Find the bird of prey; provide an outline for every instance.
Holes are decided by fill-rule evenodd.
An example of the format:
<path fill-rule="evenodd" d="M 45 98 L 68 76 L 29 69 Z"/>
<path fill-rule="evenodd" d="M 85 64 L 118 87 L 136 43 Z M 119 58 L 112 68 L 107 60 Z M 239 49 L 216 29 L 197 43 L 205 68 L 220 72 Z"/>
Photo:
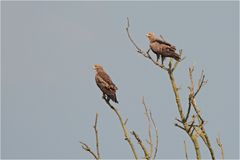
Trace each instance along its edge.
<path fill-rule="evenodd" d="M 176 51 L 176 47 L 165 41 L 164 41 L 157 37 L 155 35 L 153 32 L 149 32 L 145 35 L 148 37 L 150 43 L 150 47 L 152 51 L 156 54 L 157 58 L 157 63 L 160 57 L 161 54 L 162 64 L 163 66 L 163 62 L 165 58 L 166 57 L 171 57 L 175 59 L 176 61 L 180 61 L 181 58 L 180 55 L 175 52 Z"/>
<path fill-rule="evenodd" d="M 118 103 L 118 101 L 116 95 L 116 90 L 118 90 L 117 86 L 113 83 L 109 75 L 104 71 L 103 67 L 99 64 L 95 64 L 93 67 L 96 72 L 95 79 L 97 86 L 99 87 L 103 94 L 103 98 L 105 99 L 106 97 L 108 102 L 110 101 L 110 98 L 113 102 Z"/>

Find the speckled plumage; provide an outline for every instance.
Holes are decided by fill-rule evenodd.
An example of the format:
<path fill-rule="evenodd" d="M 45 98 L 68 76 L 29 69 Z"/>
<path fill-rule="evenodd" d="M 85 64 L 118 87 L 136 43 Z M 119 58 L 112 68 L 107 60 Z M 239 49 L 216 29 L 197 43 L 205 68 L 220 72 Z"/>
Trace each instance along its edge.
<path fill-rule="evenodd" d="M 117 86 L 113 83 L 110 77 L 104 70 L 102 66 L 98 64 L 96 64 L 95 63 L 94 68 L 96 71 L 95 80 L 97 85 L 103 93 L 104 98 L 106 95 L 108 100 L 110 100 L 110 99 L 114 102 L 118 103 L 118 101 L 116 95 L 116 90 L 118 90 Z"/>
<path fill-rule="evenodd" d="M 175 59 L 176 61 L 180 61 L 181 58 L 179 54 L 176 53 L 176 47 L 172 45 L 171 44 L 164 41 L 163 41 L 157 37 L 155 35 L 153 32 L 149 32 L 148 34 L 147 32 L 147 36 L 148 38 L 150 43 L 150 47 L 152 51 L 156 54 L 157 58 L 157 62 L 159 59 L 161 55 L 162 61 L 162 65 L 163 63 L 163 62 L 166 56 L 167 57 L 171 57 Z"/>

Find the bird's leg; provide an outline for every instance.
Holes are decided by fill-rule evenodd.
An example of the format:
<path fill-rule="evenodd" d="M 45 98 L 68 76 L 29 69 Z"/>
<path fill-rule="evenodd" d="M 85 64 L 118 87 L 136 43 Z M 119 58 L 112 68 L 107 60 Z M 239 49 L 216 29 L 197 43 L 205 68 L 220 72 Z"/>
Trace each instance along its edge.
<path fill-rule="evenodd" d="M 102 98 L 105 99 L 106 97 L 106 96 L 103 92 Z"/>
<path fill-rule="evenodd" d="M 110 101 L 110 97 L 108 95 L 107 97 L 107 102 L 109 102 Z"/>
<path fill-rule="evenodd" d="M 150 48 L 149 48 L 146 53 L 149 54 L 150 50 Z"/>
<path fill-rule="evenodd" d="M 157 54 L 157 58 L 156 62 L 158 63 L 160 57 L 161 56 Z"/>
<path fill-rule="evenodd" d="M 161 56 L 162 64 L 164 67 L 164 63 L 165 57 L 163 56 Z"/>

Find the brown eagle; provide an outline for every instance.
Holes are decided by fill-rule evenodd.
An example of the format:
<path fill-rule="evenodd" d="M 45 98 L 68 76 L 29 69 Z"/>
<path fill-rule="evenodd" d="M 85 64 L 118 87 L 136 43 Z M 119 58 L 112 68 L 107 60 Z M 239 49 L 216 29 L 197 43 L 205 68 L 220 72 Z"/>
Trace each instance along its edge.
<path fill-rule="evenodd" d="M 112 81 L 109 75 L 104 71 L 103 67 L 99 64 L 95 64 L 93 67 L 95 71 L 96 70 L 95 80 L 97 85 L 103 93 L 103 98 L 107 98 L 108 102 L 109 102 L 110 98 L 113 102 L 118 103 L 118 101 L 116 95 L 116 90 L 118 89 L 117 87 Z"/>
<path fill-rule="evenodd" d="M 176 51 L 176 47 L 167 42 L 166 42 L 155 36 L 156 35 L 152 32 L 148 32 L 146 35 L 148 38 L 150 43 L 150 47 L 152 51 L 156 54 L 157 58 L 157 63 L 160 57 L 161 54 L 162 64 L 163 66 L 163 62 L 165 58 L 166 57 L 171 57 L 175 59 L 176 61 L 180 61 L 181 58 L 180 55 L 175 52 Z"/>

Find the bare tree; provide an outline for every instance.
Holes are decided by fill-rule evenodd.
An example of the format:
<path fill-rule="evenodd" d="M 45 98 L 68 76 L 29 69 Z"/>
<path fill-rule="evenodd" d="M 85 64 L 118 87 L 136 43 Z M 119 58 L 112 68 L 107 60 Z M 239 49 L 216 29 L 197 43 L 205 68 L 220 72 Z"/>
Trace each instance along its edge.
<path fill-rule="evenodd" d="M 197 88 L 196 90 L 194 89 L 195 85 L 194 83 L 193 76 L 194 66 L 190 67 L 189 70 L 189 78 L 191 83 L 189 87 L 188 86 L 189 90 L 188 107 L 187 114 L 184 114 L 183 106 L 181 100 L 181 98 L 179 92 L 179 88 L 176 81 L 174 74 L 174 72 L 177 67 L 179 63 L 185 59 L 185 57 L 181 58 L 180 62 L 176 61 L 174 64 L 172 58 L 169 60 L 168 67 L 167 67 L 162 64 L 160 64 L 153 59 L 149 53 L 150 49 L 146 51 L 145 51 L 139 47 L 138 46 L 133 39 L 130 33 L 130 23 L 128 17 L 127 20 L 127 25 L 126 29 L 128 37 L 136 49 L 136 51 L 147 59 L 148 59 L 154 64 L 162 70 L 166 71 L 168 74 L 171 84 L 175 97 L 175 99 L 180 117 L 180 119 L 176 118 L 176 121 L 175 125 L 187 133 L 187 134 L 192 141 L 195 149 L 197 159 L 201 159 L 201 154 L 198 137 L 202 137 L 201 138 L 208 149 L 210 153 L 212 159 L 215 159 L 215 155 L 209 138 L 205 128 L 206 121 L 203 119 L 201 113 L 200 108 L 197 104 L 196 97 L 202 88 L 207 82 L 205 79 L 205 75 L 203 70 L 202 72 L 198 82 Z M 190 115 L 192 106 L 194 110 L 194 113 L 192 113 L 191 120 L 189 120 Z M 223 150 L 222 144 L 220 143 L 218 138 L 217 142 L 220 146 L 221 150 Z M 163 41 L 165 41 L 163 37 L 164 36 L 159 35 Z M 178 51 L 182 57 L 182 50 Z M 185 151 L 186 155 L 186 158 L 188 158 L 186 149 Z M 185 145 L 186 147 L 186 143 L 184 141 Z M 222 151 L 222 155 L 223 155 L 223 151 Z"/>
<path fill-rule="evenodd" d="M 100 155 L 99 146 L 99 138 L 97 126 L 98 117 L 98 113 L 96 113 L 96 115 L 95 122 L 93 127 L 95 132 L 96 142 L 96 147 L 97 153 L 94 152 L 91 148 L 90 146 L 85 143 L 81 141 L 80 142 L 83 149 L 88 152 L 96 159 L 101 159 Z"/>
<path fill-rule="evenodd" d="M 140 146 L 144 154 L 144 158 L 148 160 L 157 158 L 156 157 L 156 156 L 158 148 L 158 130 L 155 123 L 150 109 L 146 104 L 144 98 L 142 100 L 145 110 L 145 114 L 147 118 L 148 122 L 148 127 L 149 139 L 146 141 L 150 144 L 149 149 L 148 148 L 137 133 L 134 130 L 130 131 L 131 134 L 136 140 Z M 139 159 L 139 156 L 132 141 L 130 135 L 129 137 L 129 130 L 127 127 L 128 118 L 124 122 L 124 120 L 121 114 L 117 108 L 111 104 L 107 98 L 108 97 L 103 97 L 103 98 L 108 106 L 112 109 L 118 118 L 120 122 L 123 131 L 124 137 L 124 141 L 125 139 L 128 143 L 130 147 L 132 152 L 135 159 Z M 94 129 L 96 138 L 96 147 L 97 153 L 94 152 L 86 143 L 82 142 L 80 142 L 82 146 L 83 149 L 88 152 L 96 159 L 101 159 L 99 149 L 99 140 L 98 135 L 97 124 L 98 114 L 96 114 Z M 152 138 L 152 124 L 155 131 L 155 146 L 154 146 Z"/>
<path fill-rule="evenodd" d="M 203 118 L 199 105 L 197 103 L 196 97 L 200 92 L 203 86 L 207 84 L 206 78 L 203 70 L 201 74 L 196 87 L 193 77 L 194 66 L 188 68 L 190 84 L 189 89 L 188 103 L 185 108 L 187 109 L 187 113 L 185 115 L 183 104 L 182 104 L 178 86 L 174 74 L 174 72 L 177 67 L 179 63 L 185 59 L 185 57 L 181 57 L 181 61 L 174 62 L 172 58 L 169 61 L 168 66 L 164 66 L 153 59 L 149 53 L 150 49 L 146 51 L 142 50 L 135 42 L 132 37 L 130 33 L 130 23 L 128 18 L 127 23 L 126 31 L 129 39 L 136 49 L 138 53 L 148 59 L 161 70 L 165 71 L 168 75 L 172 88 L 174 94 L 177 107 L 180 118 L 175 118 L 176 121 L 175 126 L 179 128 L 185 132 L 191 140 L 193 144 L 195 151 L 197 159 L 201 159 L 201 149 L 199 143 L 199 139 L 200 137 L 209 151 L 212 159 L 215 159 L 215 155 L 211 143 L 210 139 L 207 133 L 205 128 L 206 122 Z M 133 130 L 129 131 L 127 125 L 128 119 L 124 120 L 118 109 L 110 103 L 106 97 L 102 97 L 111 110 L 112 109 L 118 118 L 123 132 L 124 138 L 127 142 L 135 159 L 139 159 L 139 152 L 138 154 L 135 148 L 135 145 L 131 139 L 130 134 L 134 137 L 136 141 L 139 145 L 144 155 L 144 158 L 148 160 L 151 159 L 155 159 L 157 154 L 158 148 L 158 130 L 154 120 L 150 108 L 146 104 L 143 96 L 142 101 L 145 111 L 145 113 L 148 124 L 148 138 L 146 141 L 149 146 L 147 146 L 137 132 Z M 99 139 L 98 135 L 97 124 L 98 114 L 96 114 L 94 129 L 96 138 L 96 154 L 86 143 L 80 142 L 83 149 L 88 152 L 96 159 L 101 159 L 100 155 L 99 146 Z M 224 159 L 224 153 L 223 146 L 219 137 L 217 139 L 217 143 L 221 150 L 222 155 L 222 159 Z M 186 142 L 184 140 L 184 146 L 185 156 L 188 160 L 187 146 Z M 153 136 L 152 127 L 155 131 L 155 141 L 153 140 Z M 164 41 L 166 40 L 160 34 L 161 39 Z M 182 56 L 182 51 L 183 50 L 179 50 L 180 56 Z"/>

